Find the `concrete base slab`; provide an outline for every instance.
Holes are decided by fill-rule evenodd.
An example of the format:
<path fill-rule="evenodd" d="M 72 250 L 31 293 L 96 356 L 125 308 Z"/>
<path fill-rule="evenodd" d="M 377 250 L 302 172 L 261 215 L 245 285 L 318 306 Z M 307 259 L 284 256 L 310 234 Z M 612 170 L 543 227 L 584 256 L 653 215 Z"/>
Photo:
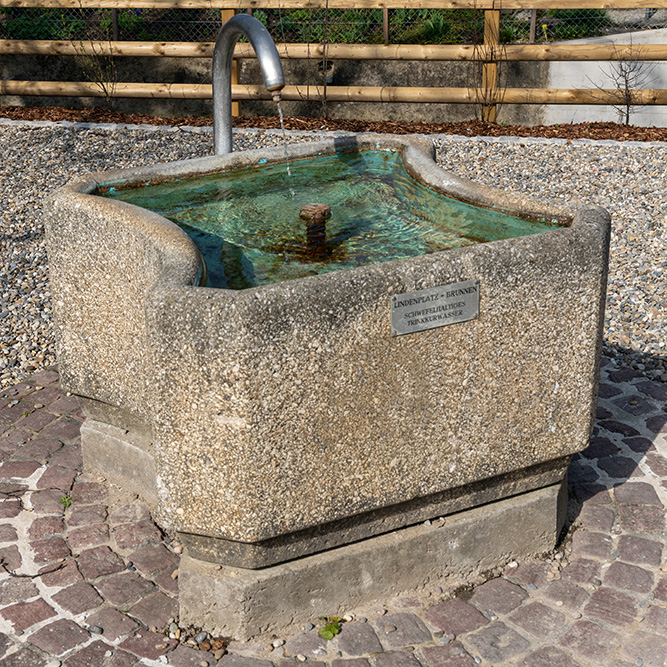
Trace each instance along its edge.
<path fill-rule="evenodd" d="M 81 445 L 84 469 L 88 473 L 100 474 L 109 481 L 139 496 L 153 509 L 157 506 L 158 500 L 156 481 L 156 471 L 154 458 L 150 452 L 150 441 L 138 434 L 101 422 L 88 418 L 81 427 Z"/>
<path fill-rule="evenodd" d="M 342 614 L 361 606 L 365 607 L 393 595 L 420 587 L 433 580 L 444 581 L 449 589 L 479 580 L 481 574 L 512 560 L 545 552 L 553 548 L 564 523 L 566 504 L 565 481 L 550 486 L 452 515 L 428 525 L 421 524 L 296 560 L 259 570 L 251 570 L 211 564 L 183 555 L 179 573 L 180 621 L 182 625 L 195 624 L 212 633 L 243 640 L 280 630 L 290 624 L 304 623 L 324 615 Z"/>
<path fill-rule="evenodd" d="M 194 559 L 246 569 L 259 569 L 331 549 L 420 523 L 433 517 L 440 517 L 497 501 L 502 498 L 515 496 L 559 482 L 565 474 L 570 460 L 569 456 L 535 466 L 434 494 L 426 497 L 368 512 L 257 543 L 243 543 L 206 536 L 178 533 L 186 553 Z"/>

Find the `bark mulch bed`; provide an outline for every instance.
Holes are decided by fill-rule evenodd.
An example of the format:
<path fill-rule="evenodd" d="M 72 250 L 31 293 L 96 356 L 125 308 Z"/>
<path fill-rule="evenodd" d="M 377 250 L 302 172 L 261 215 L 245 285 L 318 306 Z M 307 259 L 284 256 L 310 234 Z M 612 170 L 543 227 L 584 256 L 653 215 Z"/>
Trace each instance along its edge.
<path fill-rule="evenodd" d="M 363 131 L 396 134 L 455 134 L 467 136 L 518 136 L 574 139 L 578 138 L 642 141 L 667 141 L 667 128 L 627 126 L 610 122 L 566 124 L 547 126 L 522 126 L 502 125 L 475 120 L 449 123 L 436 123 L 350 120 L 301 117 L 285 117 L 285 128 L 292 130 L 334 130 L 358 132 Z M 212 125 L 212 117 L 157 117 L 144 114 L 129 114 L 99 109 L 72 110 L 61 107 L 10 107 L 0 107 L 0 117 L 18 120 L 76 121 L 102 123 L 123 123 L 134 124 L 208 126 Z M 277 129 L 280 125 L 277 116 L 267 117 L 238 117 L 234 119 L 234 127 L 241 128 Z"/>

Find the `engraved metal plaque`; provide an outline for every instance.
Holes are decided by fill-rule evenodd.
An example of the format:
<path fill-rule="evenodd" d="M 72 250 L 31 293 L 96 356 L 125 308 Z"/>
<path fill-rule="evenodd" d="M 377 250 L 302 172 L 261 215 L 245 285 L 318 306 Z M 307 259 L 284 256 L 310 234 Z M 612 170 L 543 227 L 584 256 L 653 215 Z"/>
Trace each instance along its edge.
<path fill-rule="evenodd" d="M 477 318 L 479 314 L 479 280 L 470 280 L 392 296 L 391 301 L 391 318 L 392 336 L 402 335 L 444 326 Z"/>

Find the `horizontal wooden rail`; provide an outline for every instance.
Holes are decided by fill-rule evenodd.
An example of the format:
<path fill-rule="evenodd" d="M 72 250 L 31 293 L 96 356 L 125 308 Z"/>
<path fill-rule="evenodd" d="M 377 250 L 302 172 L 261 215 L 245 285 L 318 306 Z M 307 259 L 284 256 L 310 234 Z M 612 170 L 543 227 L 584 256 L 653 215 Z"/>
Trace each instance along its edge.
<path fill-rule="evenodd" d="M 616 9 L 667 8 L 667 0 L 0 0 L 0 7 L 84 8 L 143 9 L 200 9 L 204 8 L 223 9 L 314 9 L 318 8 L 341 9 L 397 9 L 402 8 L 423 9 Z"/>
<path fill-rule="evenodd" d="M 667 60 L 667 45 L 656 44 L 640 45 L 622 45 L 602 44 L 590 45 L 548 44 L 510 45 L 499 48 L 464 45 L 395 45 L 329 44 L 327 48 L 327 58 L 331 60 L 414 60 L 437 61 L 477 61 L 496 60 L 519 61 L 602 61 L 635 60 L 656 61 Z M 54 41 L 0 40 L 0 55 L 40 55 L 69 56 L 97 54 L 124 57 L 159 57 L 212 58 L 213 42 L 158 42 Z M 281 57 L 288 59 L 322 59 L 324 47 L 321 43 L 307 44 L 277 44 Z M 252 58 L 256 57 L 250 44 L 237 44 L 235 54 L 236 58 Z"/>
<path fill-rule="evenodd" d="M 340 101 L 422 103 L 476 103 L 482 94 L 482 90 L 471 88 L 444 88 L 327 86 L 327 99 L 331 102 Z M 552 89 L 508 88 L 502 92 L 502 102 L 506 104 L 584 104 L 607 105 L 618 98 L 619 90 L 579 89 Z M 15 81 L 0 81 L 0 95 L 41 95 L 71 97 L 105 97 L 104 93 L 96 84 L 87 82 Z M 212 93 L 210 84 L 196 84 L 117 83 L 112 97 L 187 99 L 210 99 Z M 281 93 L 284 100 L 319 100 L 323 89 L 316 86 L 286 86 Z M 259 99 L 271 99 L 271 95 L 260 85 L 234 85 L 232 89 L 233 97 L 240 100 Z M 635 103 L 641 105 L 667 105 L 667 89 L 633 91 L 636 95 Z"/>

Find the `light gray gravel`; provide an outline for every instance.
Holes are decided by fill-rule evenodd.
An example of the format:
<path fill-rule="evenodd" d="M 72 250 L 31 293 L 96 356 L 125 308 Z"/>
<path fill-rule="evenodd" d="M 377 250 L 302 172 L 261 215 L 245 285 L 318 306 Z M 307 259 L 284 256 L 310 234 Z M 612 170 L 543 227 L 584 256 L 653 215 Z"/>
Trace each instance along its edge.
<path fill-rule="evenodd" d="M 604 205 L 613 215 L 613 233 L 604 350 L 621 365 L 629 365 L 652 377 L 667 381 L 667 236 L 665 170 L 667 163 L 667 145 L 636 146 L 617 144 L 533 142 L 529 140 L 496 142 L 436 136 L 440 164 L 463 176 L 501 188 L 556 199 L 575 199 Z M 14 384 L 25 375 L 55 363 L 50 298 L 41 217 L 42 199 L 74 176 L 86 172 L 201 156 L 212 153 L 211 131 L 62 126 L 8 123 L 0 125 L 0 387 Z M 282 138 L 275 132 L 240 131 L 235 138 L 237 150 L 279 144 Z M 288 133 L 288 141 L 313 141 L 319 137 L 313 133 Z"/>

